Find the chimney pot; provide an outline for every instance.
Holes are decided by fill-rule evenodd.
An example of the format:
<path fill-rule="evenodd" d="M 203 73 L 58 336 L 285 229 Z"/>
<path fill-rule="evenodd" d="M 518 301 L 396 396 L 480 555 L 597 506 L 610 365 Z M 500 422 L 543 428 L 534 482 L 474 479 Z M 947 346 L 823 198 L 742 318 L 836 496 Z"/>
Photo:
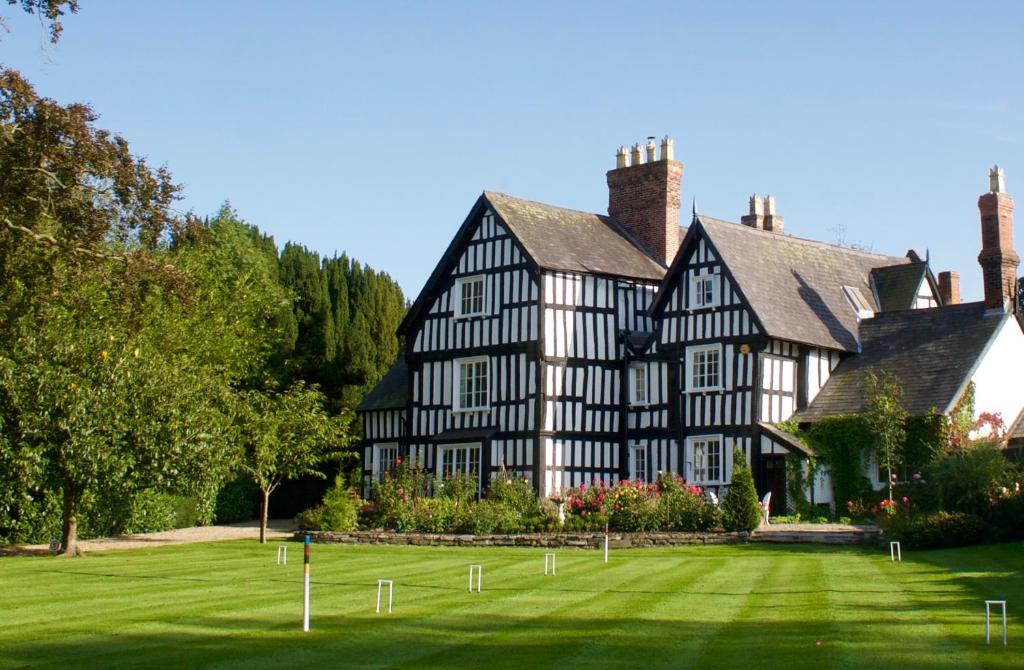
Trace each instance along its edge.
<path fill-rule="evenodd" d="M 945 271 L 939 273 L 937 278 L 940 301 L 943 306 L 959 304 L 961 300 L 960 295 L 960 277 L 959 273 L 951 271 Z"/>
<path fill-rule="evenodd" d="M 624 168 L 628 166 L 628 152 L 625 146 L 620 146 L 616 153 L 616 169 Z"/>
<path fill-rule="evenodd" d="M 632 158 L 631 165 L 636 166 L 643 164 L 641 146 L 638 142 L 632 146 L 631 157 Z"/>
<path fill-rule="evenodd" d="M 1003 169 L 996 165 L 989 171 L 989 183 L 990 181 L 989 191 L 993 193 L 1005 193 L 1005 177 Z"/>
<path fill-rule="evenodd" d="M 749 213 L 741 217 L 741 224 L 750 227 L 760 230 L 764 230 L 764 200 L 756 193 L 749 198 Z"/>
<path fill-rule="evenodd" d="M 765 197 L 765 207 L 764 230 L 778 234 L 782 234 L 784 230 L 784 219 L 776 213 L 775 198 L 769 195 Z"/>
<path fill-rule="evenodd" d="M 661 160 L 674 160 L 674 141 L 666 135 L 662 140 L 661 145 Z"/>
<path fill-rule="evenodd" d="M 648 163 L 652 163 L 656 161 L 656 146 L 652 138 L 648 140 L 646 147 L 646 153 L 647 155 L 646 160 Z"/>

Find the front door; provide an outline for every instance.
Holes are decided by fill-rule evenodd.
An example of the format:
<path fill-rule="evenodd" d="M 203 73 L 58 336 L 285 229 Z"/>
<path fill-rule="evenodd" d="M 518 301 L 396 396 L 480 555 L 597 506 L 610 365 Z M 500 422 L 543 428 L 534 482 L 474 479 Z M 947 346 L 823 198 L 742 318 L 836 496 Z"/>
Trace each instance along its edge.
<path fill-rule="evenodd" d="M 786 485 L 786 456 L 763 454 L 762 459 L 764 474 L 765 492 L 771 492 L 770 514 L 774 516 L 787 514 Z"/>

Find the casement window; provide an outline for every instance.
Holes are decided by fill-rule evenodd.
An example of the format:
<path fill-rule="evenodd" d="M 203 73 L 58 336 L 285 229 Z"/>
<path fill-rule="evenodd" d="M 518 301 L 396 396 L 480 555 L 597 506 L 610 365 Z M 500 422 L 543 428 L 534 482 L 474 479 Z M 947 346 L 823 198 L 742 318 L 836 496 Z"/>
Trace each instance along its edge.
<path fill-rule="evenodd" d="M 454 396 L 455 400 L 454 407 L 455 411 L 475 411 L 487 409 L 489 405 L 489 361 L 487 357 L 477 357 L 455 360 L 455 366 L 456 370 Z"/>
<path fill-rule="evenodd" d="M 629 474 L 631 480 L 647 482 L 647 449 L 646 445 L 631 445 L 630 449 L 629 458 L 630 471 Z"/>
<path fill-rule="evenodd" d="M 695 436 L 687 439 L 688 453 L 692 484 L 720 484 L 725 483 L 725 455 L 721 436 Z"/>
<path fill-rule="evenodd" d="M 647 368 L 646 364 L 634 364 L 630 366 L 630 405 L 647 405 L 649 402 L 648 387 Z"/>
<path fill-rule="evenodd" d="M 387 472 L 395 466 L 398 456 L 398 443 L 374 444 L 373 465 L 373 472 L 375 477 L 379 479 Z"/>
<path fill-rule="evenodd" d="M 466 318 L 484 315 L 486 311 L 485 307 L 486 279 L 484 275 L 458 278 L 455 283 L 455 318 Z"/>
<path fill-rule="evenodd" d="M 690 281 L 690 290 L 689 294 L 688 307 L 693 308 L 698 308 L 713 307 L 718 305 L 718 275 L 712 274 L 707 275 L 691 276 Z"/>
<path fill-rule="evenodd" d="M 460 444 L 441 447 L 440 470 L 439 475 L 446 480 L 456 474 L 476 476 L 479 492 L 479 476 L 481 469 L 481 446 L 478 442 L 473 444 Z"/>
<path fill-rule="evenodd" d="M 699 391 L 718 390 L 722 389 L 721 368 L 721 345 L 710 345 L 699 347 L 689 347 L 687 352 L 686 390 L 692 392 Z"/>

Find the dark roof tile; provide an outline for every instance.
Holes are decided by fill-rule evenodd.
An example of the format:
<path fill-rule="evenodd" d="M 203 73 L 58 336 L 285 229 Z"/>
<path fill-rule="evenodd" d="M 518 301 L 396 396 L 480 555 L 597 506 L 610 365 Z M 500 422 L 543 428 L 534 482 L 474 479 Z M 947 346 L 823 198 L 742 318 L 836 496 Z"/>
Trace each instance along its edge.
<path fill-rule="evenodd" d="M 830 416 L 858 413 L 866 409 L 866 387 L 869 374 L 873 369 L 893 374 L 903 389 L 903 405 L 912 416 L 923 416 L 931 407 L 945 414 L 956 401 L 984 351 L 1008 315 L 996 310 L 987 310 L 984 303 L 976 302 L 935 308 L 885 312 L 861 322 L 862 353 L 843 360 L 808 408 L 796 416 L 799 421 L 812 421 Z"/>
<path fill-rule="evenodd" d="M 393 365 L 378 383 L 363 399 L 356 411 L 368 411 L 390 409 L 405 409 L 408 398 L 408 370 L 404 355 L 400 355 Z"/>

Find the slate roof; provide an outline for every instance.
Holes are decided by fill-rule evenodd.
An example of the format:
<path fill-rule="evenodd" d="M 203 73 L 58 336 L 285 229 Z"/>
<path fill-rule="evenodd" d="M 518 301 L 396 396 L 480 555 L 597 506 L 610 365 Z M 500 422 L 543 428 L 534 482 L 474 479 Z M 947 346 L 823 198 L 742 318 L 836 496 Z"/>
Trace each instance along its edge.
<path fill-rule="evenodd" d="M 1012 442 L 1014 445 L 1024 444 L 1024 409 L 1010 427 L 1007 433 L 1007 440 Z"/>
<path fill-rule="evenodd" d="M 872 293 L 868 279 L 872 269 L 907 264 L 909 259 L 871 253 L 756 229 L 698 214 L 697 221 L 736 281 L 736 287 L 746 298 L 758 321 L 768 335 L 806 344 L 854 352 L 858 350 L 858 316 L 843 290 L 844 285 L 856 288 L 870 302 Z"/>
<path fill-rule="evenodd" d="M 392 409 L 405 409 L 408 398 L 408 370 L 404 356 L 401 354 L 385 375 L 378 383 L 363 399 L 355 411 L 366 411 Z"/>
<path fill-rule="evenodd" d="M 659 281 L 665 275 L 665 268 L 642 250 L 640 243 L 630 235 L 613 219 L 607 216 L 563 208 L 518 198 L 499 193 L 484 191 L 484 197 L 537 264 L 541 268 L 574 272 L 602 274 Z"/>
<path fill-rule="evenodd" d="M 927 264 L 923 262 L 911 262 L 901 265 L 896 265 L 873 269 L 871 273 L 874 282 L 880 310 L 884 311 L 909 309 L 913 308 L 917 294 L 917 290 L 927 273 Z"/>
<path fill-rule="evenodd" d="M 893 373 L 904 390 L 903 405 L 912 416 L 922 416 L 933 406 L 941 413 L 947 413 L 955 403 L 1002 323 L 1012 316 L 997 310 L 987 310 L 982 301 L 934 308 L 884 312 L 861 323 L 862 352 L 841 362 L 810 406 L 795 418 L 809 422 L 829 416 L 856 413 L 866 410 L 865 388 L 871 369 Z"/>

